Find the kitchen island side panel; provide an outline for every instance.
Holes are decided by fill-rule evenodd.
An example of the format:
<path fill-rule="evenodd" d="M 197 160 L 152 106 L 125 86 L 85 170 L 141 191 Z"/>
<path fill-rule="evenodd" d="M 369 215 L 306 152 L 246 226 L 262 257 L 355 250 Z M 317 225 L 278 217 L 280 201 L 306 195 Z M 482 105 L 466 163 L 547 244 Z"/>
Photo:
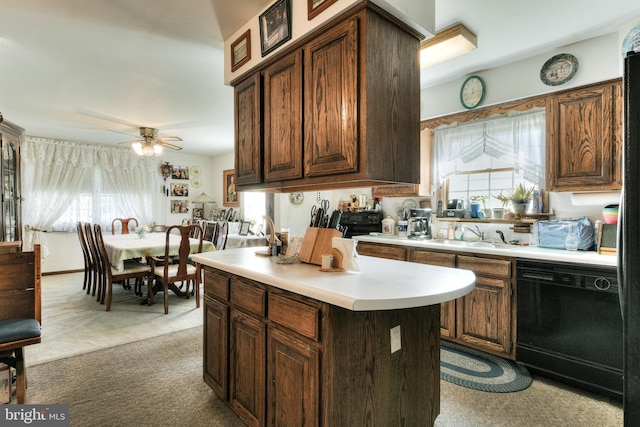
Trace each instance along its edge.
<path fill-rule="evenodd" d="M 409 309 L 356 312 L 330 305 L 323 327 L 322 380 L 323 426 L 346 425 L 363 425 L 388 426 L 392 425 L 421 426 L 432 425 L 440 411 L 440 340 L 439 327 L 440 309 L 437 305 Z M 400 349 L 391 353 L 391 328 L 400 328 Z"/>

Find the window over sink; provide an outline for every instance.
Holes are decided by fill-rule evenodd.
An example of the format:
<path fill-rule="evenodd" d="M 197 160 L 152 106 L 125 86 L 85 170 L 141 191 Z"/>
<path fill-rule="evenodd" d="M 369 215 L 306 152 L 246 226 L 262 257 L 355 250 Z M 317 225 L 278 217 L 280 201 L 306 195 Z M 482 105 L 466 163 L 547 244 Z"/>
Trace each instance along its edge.
<path fill-rule="evenodd" d="M 434 147 L 433 178 L 434 188 L 447 198 L 470 199 L 480 199 L 486 208 L 501 207 L 503 203 L 494 197 L 503 192 L 509 192 L 520 184 L 530 187 L 537 186 L 543 189 L 545 181 L 545 111 L 541 108 L 535 108 L 524 112 L 512 112 L 505 115 L 467 123 L 444 126 L 434 129 Z"/>

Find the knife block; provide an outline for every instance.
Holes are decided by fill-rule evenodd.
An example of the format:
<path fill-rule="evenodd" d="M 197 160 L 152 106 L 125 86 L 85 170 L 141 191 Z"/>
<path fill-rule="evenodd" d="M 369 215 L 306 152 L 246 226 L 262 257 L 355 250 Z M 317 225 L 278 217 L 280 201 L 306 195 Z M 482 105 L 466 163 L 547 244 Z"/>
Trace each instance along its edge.
<path fill-rule="evenodd" d="M 342 233 L 335 229 L 327 228 L 308 227 L 305 234 L 298 259 L 302 262 L 318 265 L 322 264 L 321 255 L 331 253 L 333 237 L 342 237 Z"/>

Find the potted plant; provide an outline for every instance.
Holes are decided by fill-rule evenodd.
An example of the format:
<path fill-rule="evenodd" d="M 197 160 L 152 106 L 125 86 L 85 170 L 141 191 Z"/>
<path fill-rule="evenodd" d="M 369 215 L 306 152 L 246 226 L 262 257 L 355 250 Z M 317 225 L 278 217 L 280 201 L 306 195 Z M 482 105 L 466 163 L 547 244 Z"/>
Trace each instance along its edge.
<path fill-rule="evenodd" d="M 521 183 L 509 193 L 509 197 L 512 203 L 513 209 L 516 219 L 520 218 L 522 214 L 526 212 L 529 204 L 532 198 L 533 188 L 534 187 L 528 188 Z"/>

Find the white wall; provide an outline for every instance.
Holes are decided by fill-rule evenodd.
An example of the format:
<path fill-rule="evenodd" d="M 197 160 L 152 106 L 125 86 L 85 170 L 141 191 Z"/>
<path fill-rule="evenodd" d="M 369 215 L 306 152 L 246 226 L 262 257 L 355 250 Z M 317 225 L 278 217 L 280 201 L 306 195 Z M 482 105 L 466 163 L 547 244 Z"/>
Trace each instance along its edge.
<path fill-rule="evenodd" d="M 529 58 L 503 66 L 470 73 L 481 76 L 485 82 L 486 88 L 485 98 L 480 108 L 491 105 L 584 85 L 620 77 L 622 73 L 622 59 L 618 33 L 613 33 L 553 50 L 547 53 Z M 462 77 L 437 86 L 424 88 L 421 93 L 421 118 L 424 119 L 442 116 L 466 110 L 460 104 L 460 88 L 464 80 Z M 578 71 L 571 81 L 563 85 L 554 87 L 545 85 L 539 78 L 541 66 L 550 58 L 558 53 L 571 53 L 578 59 L 579 65 Z"/>

